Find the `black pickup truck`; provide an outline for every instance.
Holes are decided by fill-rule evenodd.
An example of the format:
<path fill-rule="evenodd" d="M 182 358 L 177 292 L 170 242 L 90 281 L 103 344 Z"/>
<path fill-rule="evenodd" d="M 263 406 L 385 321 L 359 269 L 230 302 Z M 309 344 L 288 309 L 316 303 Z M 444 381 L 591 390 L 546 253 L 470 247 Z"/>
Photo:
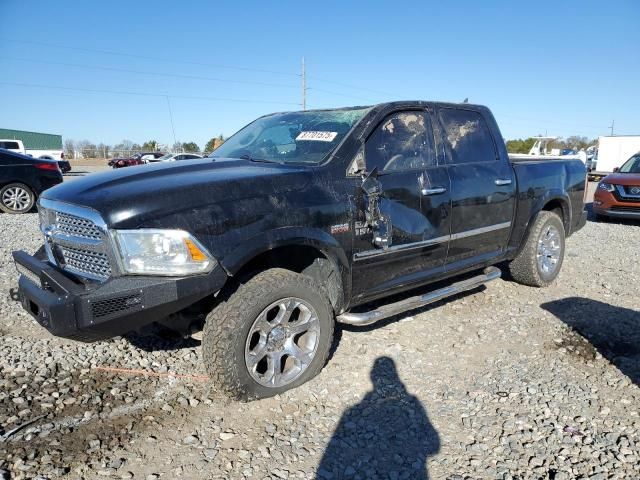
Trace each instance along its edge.
<path fill-rule="evenodd" d="M 20 275 L 19 292 L 23 307 L 53 334 L 88 342 L 120 335 L 156 322 L 182 329 L 203 327 L 203 357 L 215 387 L 231 396 L 245 399 L 271 396 L 306 382 L 319 372 L 327 360 L 336 321 L 353 325 L 365 325 L 478 286 L 501 276 L 496 264 L 508 263 L 513 280 L 539 288 L 554 282 L 563 262 L 565 238 L 585 225 L 584 196 L 586 170 L 580 161 L 564 160 L 510 161 L 494 118 L 485 106 L 412 101 L 341 109 L 278 113 L 261 117 L 236 133 L 206 159 L 98 173 L 48 190 L 38 201 L 44 245 L 33 257 L 19 250 L 13 254 Z M 406 293 L 429 284 L 426 292 Z M 400 293 L 391 303 L 379 299 Z"/>

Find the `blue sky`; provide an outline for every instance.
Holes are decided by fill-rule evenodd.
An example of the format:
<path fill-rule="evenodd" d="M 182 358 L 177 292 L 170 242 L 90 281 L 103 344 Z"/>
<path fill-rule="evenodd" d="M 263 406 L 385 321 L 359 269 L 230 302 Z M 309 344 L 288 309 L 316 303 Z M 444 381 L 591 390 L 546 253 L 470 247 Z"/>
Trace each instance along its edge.
<path fill-rule="evenodd" d="M 256 117 L 265 113 L 301 108 L 300 65 L 303 55 L 307 62 L 309 108 L 369 104 L 396 99 L 426 99 L 480 103 L 491 107 L 506 139 L 541 134 L 598 136 L 606 133 L 615 118 L 615 134 L 640 134 L 640 1 L 539 1 L 527 7 L 521 2 L 333 1 L 314 2 L 108 1 L 46 1 L 0 0 L 0 99 L 0 127 L 60 133 L 66 138 L 113 144 L 122 140 L 174 142 L 166 94 L 169 98 L 177 141 L 196 141 L 201 147 L 208 139 L 221 133 L 227 136 Z"/>

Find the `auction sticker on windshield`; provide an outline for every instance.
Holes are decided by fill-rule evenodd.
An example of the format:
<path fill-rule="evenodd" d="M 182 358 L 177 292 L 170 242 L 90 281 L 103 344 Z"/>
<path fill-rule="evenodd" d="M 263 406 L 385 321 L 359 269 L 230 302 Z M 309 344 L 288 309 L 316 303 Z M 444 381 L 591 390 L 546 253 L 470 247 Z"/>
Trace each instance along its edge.
<path fill-rule="evenodd" d="M 296 137 L 296 141 L 302 141 L 300 140 L 309 141 L 319 141 L 330 142 L 334 140 L 338 133 L 339 132 L 317 131 L 303 131 Z"/>

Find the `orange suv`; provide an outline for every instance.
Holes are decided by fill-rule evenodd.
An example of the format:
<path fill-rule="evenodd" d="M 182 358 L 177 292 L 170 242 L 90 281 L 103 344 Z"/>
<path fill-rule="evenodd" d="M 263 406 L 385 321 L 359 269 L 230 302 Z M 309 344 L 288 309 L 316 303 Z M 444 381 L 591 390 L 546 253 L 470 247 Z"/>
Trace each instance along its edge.
<path fill-rule="evenodd" d="M 597 218 L 599 216 L 640 219 L 640 151 L 629 159 L 619 168 L 615 169 L 613 173 L 602 179 L 599 183 L 594 196 L 593 206 L 593 210 Z"/>

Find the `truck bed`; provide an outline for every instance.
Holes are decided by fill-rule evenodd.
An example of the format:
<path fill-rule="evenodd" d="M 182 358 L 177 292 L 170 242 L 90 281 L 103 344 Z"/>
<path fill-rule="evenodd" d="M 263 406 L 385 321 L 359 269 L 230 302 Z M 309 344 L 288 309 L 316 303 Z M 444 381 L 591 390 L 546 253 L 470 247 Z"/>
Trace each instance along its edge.
<path fill-rule="evenodd" d="M 582 216 L 586 169 L 581 160 L 575 159 L 560 158 L 550 160 L 548 156 L 525 159 L 510 159 L 515 173 L 518 190 L 520 194 L 514 222 L 514 228 L 508 247 L 517 249 L 522 242 L 529 224 L 537 212 L 552 199 L 556 199 L 560 202 L 564 202 L 563 214 L 567 237 L 579 228 Z"/>

